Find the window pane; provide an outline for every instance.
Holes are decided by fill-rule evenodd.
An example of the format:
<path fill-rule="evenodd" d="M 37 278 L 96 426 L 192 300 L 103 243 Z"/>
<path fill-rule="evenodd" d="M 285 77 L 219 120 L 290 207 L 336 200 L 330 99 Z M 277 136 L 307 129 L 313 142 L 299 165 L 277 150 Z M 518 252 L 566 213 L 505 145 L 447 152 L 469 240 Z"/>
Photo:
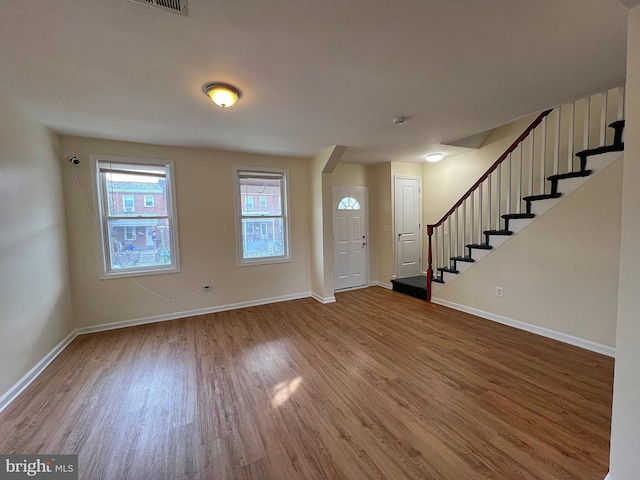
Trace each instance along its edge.
<path fill-rule="evenodd" d="M 110 216 L 167 216 L 167 198 L 166 177 L 155 174 L 117 172 L 103 171 L 102 176 L 105 183 L 108 206 Z"/>
<path fill-rule="evenodd" d="M 282 179 L 277 178 L 273 179 L 265 178 L 239 178 L 242 210 L 242 215 L 282 215 L 282 196 L 281 192 L 282 186 Z M 253 198 L 257 196 L 260 200 L 254 203 Z"/>
<path fill-rule="evenodd" d="M 108 220 L 110 259 L 110 270 L 131 268 L 158 267 L 172 264 L 171 242 L 169 221 L 165 219 L 135 219 Z"/>
<path fill-rule="evenodd" d="M 270 218 L 268 219 L 242 219 L 242 237 L 243 259 L 278 257 L 285 255 L 283 222 L 283 218 Z"/>
<path fill-rule="evenodd" d="M 351 197 L 346 197 L 342 199 L 338 205 L 338 210 L 361 210 L 361 207 L 359 203 L 355 198 Z"/>

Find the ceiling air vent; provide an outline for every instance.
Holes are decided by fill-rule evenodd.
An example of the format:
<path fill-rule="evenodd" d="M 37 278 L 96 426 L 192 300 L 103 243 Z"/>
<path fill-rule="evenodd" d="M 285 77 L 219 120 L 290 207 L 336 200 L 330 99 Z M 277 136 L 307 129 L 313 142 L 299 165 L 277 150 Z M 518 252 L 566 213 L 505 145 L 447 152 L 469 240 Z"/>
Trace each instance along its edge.
<path fill-rule="evenodd" d="M 167 11 L 185 16 L 189 15 L 188 14 L 188 6 L 187 4 L 188 0 L 129 0 L 135 3 L 151 6 Z"/>

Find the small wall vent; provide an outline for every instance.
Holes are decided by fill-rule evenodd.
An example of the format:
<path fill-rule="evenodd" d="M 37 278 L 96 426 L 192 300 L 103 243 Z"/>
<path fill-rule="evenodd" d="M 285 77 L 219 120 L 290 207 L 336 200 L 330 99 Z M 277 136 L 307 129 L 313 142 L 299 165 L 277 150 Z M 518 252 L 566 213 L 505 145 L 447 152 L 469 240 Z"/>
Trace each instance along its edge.
<path fill-rule="evenodd" d="M 185 16 L 188 16 L 188 0 L 130 0 L 131 2 L 155 7 L 160 9 Z"/>

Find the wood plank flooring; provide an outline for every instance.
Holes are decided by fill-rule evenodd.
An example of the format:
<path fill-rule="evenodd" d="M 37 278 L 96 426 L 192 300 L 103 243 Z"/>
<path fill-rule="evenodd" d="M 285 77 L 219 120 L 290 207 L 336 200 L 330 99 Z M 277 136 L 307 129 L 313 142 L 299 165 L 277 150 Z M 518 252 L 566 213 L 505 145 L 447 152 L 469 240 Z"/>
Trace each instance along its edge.
<path fill-rule="evenodd" d="M 559 480 L 563 479 L 602 480 L 607 473 L 613 372 L 612 359 L 383 289 L 376 287 L 338 294 L 336 304 L 322 305 L 311 298 L 81 336 L 76 339 L 0 417 L 0 453 L 79 453 L 80 478 L 93 480 L 232 479 L 305 479 Z"/>

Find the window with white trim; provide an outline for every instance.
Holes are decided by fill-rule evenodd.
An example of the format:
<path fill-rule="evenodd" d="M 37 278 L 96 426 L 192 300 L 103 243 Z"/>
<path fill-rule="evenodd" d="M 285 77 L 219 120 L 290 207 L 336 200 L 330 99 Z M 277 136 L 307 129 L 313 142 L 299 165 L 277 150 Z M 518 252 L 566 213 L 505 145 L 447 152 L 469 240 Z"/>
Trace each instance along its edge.
<path fill-rule="evenodd" d="M 135 197 L 132 195 L 123 195 L 122 197 L 123 207 L 123 211 L 128 213 L 132 213 L 135 212 Z"/>
<path fill-rule="evenodd" d="M 95 185 L 97 193 L 99 217 L 102 235 L 101 248 L 101 278 L 125 275 L 144 275 L 179 271 L 177 232 L 177 224 L 173 183 L 173 162 L 137 159 L 109 158 L 92 156 L 92 166 L 95 170 Z M 146 207 L 136 212 L 136 205 Z"/>
<path fill-rule="evenodd" d="M 236 202 L 238 209 L 239 265 L 277 262 L 290 260 L 289 239 L 287 170 L 271 169 L 244 169 L 236 168 L 237 195 Z M 269 196 L 272 200 L 266 206 L 258 211 L 254 210 L 253 199 L 256 195 L 260 198 Z M 251 202 L 246 201 L 251 197 Z"/>

